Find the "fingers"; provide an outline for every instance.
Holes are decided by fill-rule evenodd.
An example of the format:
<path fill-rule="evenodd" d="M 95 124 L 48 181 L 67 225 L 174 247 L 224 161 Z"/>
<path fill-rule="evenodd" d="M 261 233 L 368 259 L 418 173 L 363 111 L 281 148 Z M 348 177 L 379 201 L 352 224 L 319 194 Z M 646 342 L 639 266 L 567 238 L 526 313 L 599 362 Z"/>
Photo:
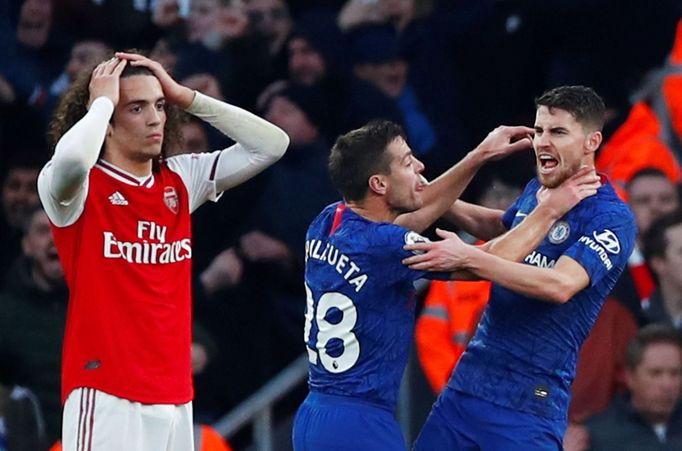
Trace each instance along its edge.
<path fill-rule="evenodd" d="M 118 62 L 114 68 L 113 73 L 114 76 L 120 77 L 121 74 L 125 68 L 127 61 L 124 59 L 120 60 L 118 60 Z"/>
<path fill-rule="evenodd" d="M 430 261 L 420 262 L 422 263 L 409 264 L 407 265 L 410 269 L 420 271 L 427 271 L 431 270 L 435 268 L 432 262 Z"/>
<path fill-rule="evenodd" d="M 402 260 L 403 265 L 412 265 L 420 263 L 424 263 L 430 259 L 430 255 L 426 254 L 413 255 Z"/>
<path fill-rule="evenodd" d="M 532 140 L 531 140 L 526 137 L 524 137 L 524 138 L 509 144 L 507 148 L 508 148 L 509 151 L 514 152 L 530 148 L 532 147 Z"/>
<path fill-rule="evenodd" d="M 522 137 L 527 137 L 528 135 L 533 136 L 535 132 L 535 129 L 529 127 L 523 126 L 502 126 L 501 129 L 510 136 L 513 137 L 517 136 L 519 137 L 524 136 Z"/>
<path fill-rule="evenodd" d="M 402 248 L 409 251 L 428 251 L 435 247 L 434 246 L 435 243 L 430 243 L 423 242 L 425 243 L 417 243 L 407 244 Z"/>
<path fill-rule="evenodd" d="M 454 237 L 458 236 L 453 232 L 438 228 L 436 228 L 436 234 L 440 237 L 445 239 L 453 237 Z"/>

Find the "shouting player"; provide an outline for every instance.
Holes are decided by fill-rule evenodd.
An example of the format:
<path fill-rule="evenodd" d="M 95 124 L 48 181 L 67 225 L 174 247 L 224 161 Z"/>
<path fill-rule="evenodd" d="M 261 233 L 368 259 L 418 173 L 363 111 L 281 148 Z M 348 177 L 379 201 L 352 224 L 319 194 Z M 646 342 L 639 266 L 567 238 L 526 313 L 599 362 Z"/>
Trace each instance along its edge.
<path fill-rule="evenodd" d="M 633 249 L 636 228 L 632 212 L 616 195 L 611 185 L 605 181 L 595 195 L 580 203 L 555 223 L 540 245 L 525 257 L 523 264 L 506 261 L 462 243 L 453 233 L 441 232 L 444 242 L 412 245 L 406 248 L 426 253 L 405 259 L 411 268 L 418 270 L 450 270 L 461 268 L 494 282 L 489 302 L 477 331 L 440 396 L 415 444 L 415 450 L 451 449 L 532 450 L 560 450 L 566 425 L 571 383 L 574 378 L 578 351 L 594 323 L 606 296 L 613 287 Z M 467 206 L 470 232 L 475 233 L 477 225 L 497 227 L 500 233 L 516 226 L 538 206 L 537 193 L 547 187 L 555 187 L 585 167 L 594 168 L 594 155 L 602 140 L 601 130 L 604 120 L 604 102 L 592 89 L 579 86 L 565 86 L 549 90 L 537 99 L 534 141 L 538 176 L 529 183 L 521 196 L 510 209 L 495 216 L 476 216 Z"/>
<path fill-rule="evenodd" d="M 525 127 L 499 127 L 458 164 L 428 185 L 419 175 L 425 167 L 412 153 L 399 126 L 389 122 L 375 122 L 342 136 L 335 143 L 329 159 L 330 176 L 345 200 L 327 207 L 312 223 L 307 232 L 305 282 L 307 297 L 304 337 L 309 357 L 309 395 L 297 413 L 293 433 L 295 451 L 330 450 L 375 451 L 405 449 L 404 438 L 393 415 L 401 377 L 406 364 L 414 325 L 414 281 L 420 277 L 445 278 L 450 274 L 431 274 L 406 268 L 400 261 L 413 253 L 403 250 L 405 244 L 425 240 L 418 234 L 449 208 L 483 162 L 529 146 L 528 134 L 533 130 Z M 510 259 L 519 259 L 538 244 L 553 222 L 582 198 L 596 192 L 598 181 L 595 173 L 583 171 L 558 190 L 547 192 L 542 202 L 521 226 L 491 246 L 490 251 Z"/>
<path fill-rule="evenodd" d="M 288 144 L 288 137 L 280 129 L 253 114 L 196 92 L 175 82 L 159 63 L 137 54 L 117 53 L 115 57 L 98 65 L 90 75 L 75 82 L 63 99 L 51 128 L 58 140 L 54 155 L 40 173 L 38 184 L 40 198 L 52 223 L 55 240 L 70 292 L 63 356 L 62 398 L 64 402 L 63 443 L 65 450 L 193 450 L 191 398 L 191 266 L 192 250 L 190 214 L 207 200 L 217 200 L 221 192 L 247 180 L 281 158 Z M 231 147 L 214 153 L 183 155 L 163 159 L 164 152 L 177 138 L 177 107 L 206 121 L 237 142 Z"/>

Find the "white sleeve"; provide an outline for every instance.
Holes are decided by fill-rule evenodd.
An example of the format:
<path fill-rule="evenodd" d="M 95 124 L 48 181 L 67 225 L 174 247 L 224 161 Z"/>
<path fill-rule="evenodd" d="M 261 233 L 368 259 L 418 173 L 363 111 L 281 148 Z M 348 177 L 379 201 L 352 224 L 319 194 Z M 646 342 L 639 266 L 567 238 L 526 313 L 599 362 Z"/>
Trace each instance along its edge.
<path fill-rule="evenodd" d="M 108 124 L 114 109 L 113 103 L 107 97 L 99 97 L 92 104 L 87 114 L 62 136 L 57 144 L 52 158 L 41 171 L 38 178 L 38 194 L 49 218 L 56 226 L 63 227 L 71 225 L 77 220 L 83 210 L 88 190 L 88 175 L 98 158 L 105 136 Z"/>
<path fill-rule="evenodd" d="M 217 201 L 222 193 L 216 189 L 215 175 L 217 163 L 222 151 L 217 151 L 210 153 L 182 154 L 171 157 L 166 160 L 169 168 L 180 176 L 188 192 L 190 213 L 193 212 L 207 200 Z"/>
<path fill-rule="evenodd" d="M 197 92 L 195 98 L 187 111 L 207 122 L 236 142 L 235 145 L 221 151 L 215 170 L 215 183 L 217 192 L 221 192 L 237 185 L 251 178 L 281 158 L 289 145 L 289 137 L 283 130 L 267 121 L 243 109 L 220 101 Z"/>

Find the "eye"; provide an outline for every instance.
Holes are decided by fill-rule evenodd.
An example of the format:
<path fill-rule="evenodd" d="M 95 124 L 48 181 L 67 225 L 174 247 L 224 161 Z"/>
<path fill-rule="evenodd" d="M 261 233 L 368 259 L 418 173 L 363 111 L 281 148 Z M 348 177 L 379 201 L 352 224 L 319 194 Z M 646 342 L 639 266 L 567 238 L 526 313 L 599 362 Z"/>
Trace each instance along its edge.
<path fill-rule="evenodd" d="M 165 101 L 159 101 L 156 105 L 156 109 L 159 111 L 163 110 L 165 107 Z"/>
<path fill-rule="evenodd" d="M 139 105 L 133 105 L 132 107 L 131 105 L 130 111 L 134 113 L 140 113 L 142 111 L 142 107 Z"/>

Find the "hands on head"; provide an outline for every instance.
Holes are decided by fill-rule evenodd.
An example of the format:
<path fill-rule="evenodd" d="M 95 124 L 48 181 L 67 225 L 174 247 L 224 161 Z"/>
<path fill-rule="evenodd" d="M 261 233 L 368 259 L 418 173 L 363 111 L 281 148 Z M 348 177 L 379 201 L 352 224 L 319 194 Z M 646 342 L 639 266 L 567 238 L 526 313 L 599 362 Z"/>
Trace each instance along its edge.
<path fill-rule="evenodd" d="M 88 108 L 97 97 L 106 97 L 110 99 L 115 107 L 118 103 L 119 97 L 119 84 L 120 76 L 126 65 L 127 61 L 115 57 L 102 62 L 93 70 L 89 85 L 89 89 L 90 97 L 88 103 Z"/>
<path fill-rule="evenodd" d="M 150 70 L 159 81 L 167 101 L 175 104 L 184 109 L 190 106 L 194 98 L 195 91 L 176 82 L 167 72 L 161 64 L 140 54 L 121 52 L 116 52 L 115 57 L 99 64 L 93 71 L 89 87 L 90 95 L 88 106 L 98 97 L 103 96 L 110 98 L 116 107 L 119 99 L 120 77 L 128 63 L 131 67 L 144 67 Z"/>

